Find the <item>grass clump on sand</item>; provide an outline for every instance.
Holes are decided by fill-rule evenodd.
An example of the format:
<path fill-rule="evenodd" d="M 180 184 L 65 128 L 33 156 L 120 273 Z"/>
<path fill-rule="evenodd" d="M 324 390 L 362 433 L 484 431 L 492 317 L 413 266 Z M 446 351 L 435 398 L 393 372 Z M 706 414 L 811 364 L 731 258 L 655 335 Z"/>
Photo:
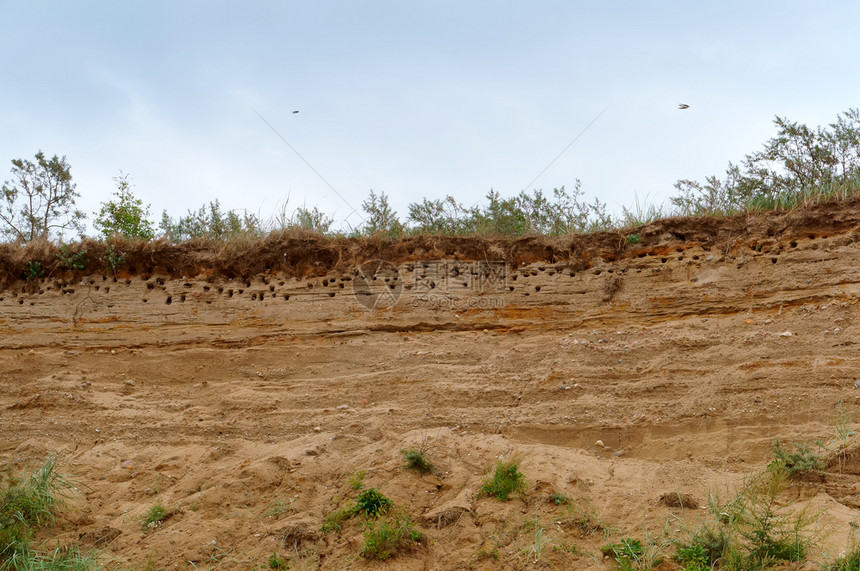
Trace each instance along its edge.
<path fill-rule="evenodd" d="M 354 514 L 362 513 L 369 517 L 375 517 L 387 513 L 394 503 L 376 488 L 369 488 L 360 494 L 356 500 L 354 508 Z"/>
<path fill-rule="evenodd" d="M 781 467 L 790 478 L 797 478 L 808 474 L 815 475 L 821 474 L 827 463 L 822 453 L 827 450 L 822 443 L 817 441 L 818 452 L 812 451 L 807 444 L 799 442 L 792 443 L 792 451 L 782 445 L 778 439 L 773 445 L 774 459 L 770 465 L 777 467 Z"/>
<path fill-rule="evenodd" d="M 162 503 L 156 503 L 148 508 L 140 517 L 142 527 L 144 531 L 148 531 L 160 527 L 162 523 L 172 515 L 171 511 L 167 509 Z"/>
<path fill-rule="evenodd" d="M 394 556 L 400 551 L 413 547 L 423 539 L 421 532 L 415 528 L 410 518 L 395 508 L 393 501 L 375 488 L 369 488 L 362 491 L 351 505 L 339 508 L 326 516 L 321 527 L 323 533 L 342 531 L 345 522 L 360 516 L 364 529 L 363 533 L 365 542 L 361 552 L 362 556 L 371 559 L 386 560 Z"/>
<path fill-rule="evenodd" d="M 81 552 L 77 546 L 57 548 L 52 552 L 39 553 L 31 545 L 32 536 L 37 530 L 54 524 L 57 513 L 70 493 L 76 489 L 72 482 L 55 471 L 57 457 L 49 456 L 40 467 L 28 474 L 15 474 L 10 469 L 0 474 L 0 570 L 13 569 L 39 570 L 44 569 L 84 570 L 99 568 L 94 555 Z"/>
<path fill-rule="evenodd" d="M 775 566 L 804 560 L 817 536 L 813 526 L 817 518 L 780 497 L 787 487 L 790 474 L 783 465 L 777 463 L 770 466 L 763 472 L 748 479 L 738 492 L 725 503 L 712 495 L 709 502 L 710 520 L 704 522 L 690 536 L 689 541 L 679 542 L 674 558 L 690 571 L 712 569 L 715 564 L 723 571 L 749 571 L 769 569 Z"/>
<path fill-rule="evenodd" d="M 633 565 L 641 560 L 644 555 L 644 549 L 640 540 L 631 538 L 624 538 L 619 543 L 606 545 L 601 548 L 601 553 L 606 557 L 610 557 L 614 559 L 619 569 L 636 569 Z"/>
<path fill-rule="evenodd" d="M 495 465 L 491 475 L 483 484 L 479 493 L 479 497 L 486 495 L 495 497 L 502 501 L 507 501 L 510 494 L 521 490 L 525 487 L 526 481 L 525 477 L 519 470 L 519 464 L 517 459 L 513 459 L 509 461 L 499 458 Z"/>
<path fill-rule="evenodd" d="M 420 542 L 423 536 L 413 525 L 412 521 L 404 515 L 395 514 L 388 516 L 368 520 L 364 534 L 365 544 L 361 552 L 364 557 L 385 560 L 393 556 L 398 552 L 411 547 Z"/>
<path fill-rule="evenodd" d="M 430 473 L 433 469 L 432 463 L 428 460 L 424 451 L 419 448 L 413 448 L 401 450 L 405 463 L 405 468 L 413 470 L 421 474 L 425 474 Z"/>
<path fill-rule="evenodd" d="M 360 493 L 353 504 L 349 506 L 340 508 L 328 514 L 324 519 L 321 530 L 324 534 L 333 531 L 341 531 L 345 522 L 359 515 L 363 515 L 367 518 L 376 518 L 387 513 L 393 506 L 393 502 L 376 488 L 369 488 Z"/>

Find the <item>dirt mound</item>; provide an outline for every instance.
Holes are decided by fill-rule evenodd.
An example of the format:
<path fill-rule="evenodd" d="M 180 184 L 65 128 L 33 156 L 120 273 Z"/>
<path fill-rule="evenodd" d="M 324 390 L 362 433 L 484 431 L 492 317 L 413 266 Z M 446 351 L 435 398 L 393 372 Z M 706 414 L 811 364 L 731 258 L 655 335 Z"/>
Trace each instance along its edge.
<path fill-rule="evenodd" d="M 626 537 L 676 537 L 668 518 L 696 523 L 708 494 L 726 491 L 773 460 L 772 442 L 831 442 L 840 411 L 852 411 L 860 398 L 857 318 L 860 295 L 860 206 L 855 202 L 810 210 L 727 219 L 675 219 L 617 233 L 565 238 L 482 239 L 421 236 L 393 242 L 274 235 L 259 243 L 125 244 L 127 264 L 116 275 L 97 265 L 68 275 L 47 245 L 0 251 L 5 271 L 0 296 L 0 466 L 18 467 L 61 450 L 60 471 L 73 475 L 81 491 L 47 537 L 94 546 L 119 565 L 264 567 L 275 552 L 294 568 L 480 569 L 521 567 L 610 568 L 599 547 Z M 850 446 L 826 468 L 823 481 L 794 483 L 797 495 L 822 512 L 821 523 L 834 532 L 820 547 L 828 554 L 846 547 L 849 524 L 860 506 L 858 452 Z M 372 487 L 392 500 L 391 522 L 414 532 L 392 564 L 380 563 L 366 549 L 371 524 L 351 512 L 361 492 Z M 518 457 L 527 485 L 505 502 L 478 493 L 498 458 Z M 424 475 L 404 467 L 404 449 L 421 449 L 434 468 Z M 44 278 L 22 280 L 27 261 L 38 254 L 46 271 Z M 385 271 L 361 273 L 367 260 L 386 260 Z M 143 525 L 152 506 L 164 507 L 165 518 Z M 81 244 L 96 261 L 104 244 Z"/>

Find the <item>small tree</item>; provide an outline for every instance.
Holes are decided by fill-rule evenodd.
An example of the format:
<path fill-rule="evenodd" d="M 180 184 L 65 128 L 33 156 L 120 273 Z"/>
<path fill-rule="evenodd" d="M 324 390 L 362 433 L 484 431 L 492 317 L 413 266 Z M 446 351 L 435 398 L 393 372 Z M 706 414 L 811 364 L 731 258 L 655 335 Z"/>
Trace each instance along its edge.
<path fill-rule="evenodd" d="M 224 240 L 240 235 L 244 235 L 260 237 L 264 234 L 264 228 L 258 217 L 251 213 L 246 212 L 241 216 L 233 211 L 222 212 L 220 201 L 216 199 L 207 205 L 202 205 L 198 211 L 194 212 L 189 210 L 187 216 L 181 216 L 176 220 L 169 216 L 166 210 L 162 213 L 162 219 L 159 226 L 164 236 L 173 243 L 178 243 L 188 240 L 200 238 L 215 240 Z"/>
<path fill-rule="evenodd" d="M 328 217 L 315 206 L 311 210 L 303 206 L 296 210 L 293 216 L 292 225 L 301 229 L 313 231 L 325 234 L 329 232 L 334 219 Z"/>
<path fill-rule="evenodd" d="M 826 127 L 813 128 L 778 117 L 773 120 L 778 134 L 765 143 L 763 149 L 747 155 L 739 165 L 730 162 L 724 179 L 715 176 L 707 177 L 705 184 L 690 180 L 680 180 L 674 185 L 679 195 L 669 198 L 680 214 L 689 215 L 727 215 L 749 208 L 773 208 L 798 204 L 810 197 L 819 198 L 856 188 L 860 181 L 860 109 L 851 109 L 837 116 L 837 121 Z"/>
<path fill-rule="evenodd" d="M 53 232 L 57 232 L 62 239 L 62 232 L 70 228 L 82 233 L 85 216 L 83 212 L 74 209 L 75 199 L 80 196 L 76 191 L 66 158 L 55 156 L 48 160 L 40 150 L 35 156 L 36 162 L 20 159 L 12 160 L 12 171 L 13 180 L 4 182 L 0 196 L 0 221 L 4 225 L 0 230 L 0 234 L 13 241 L 26 243 L 38 238 L 47 239 Z"/>
<path fill-rule="evenodd" d="M 400 235 L 403 230 L 403 225 L 400 221 L 396 213 L 390 206 L 388 202 L 388 198 L 384 192 L 377 195 L 372 189 L 369 196 L 362 204 L 363 211 L 368 215 L 364 225 L 364 233 L 367 235 L 383 235 L 394 238 Z"/>
<path fill-rule="evenodd" d="M 148 218 L 150 214 L 149 205 L 144 209 L 142 201 L 132 194 L 128 174 L 121 174 L 113 179 L 117 185 L 117 190 L 114 194 L 116 199 L 102 204 L 101 210 L 97 214 L 94 225 L 107 239 L 113 236 L 121 236 L 125 238 L 133 238 L 152 239 L 155 235 L 153 224 Z"/>

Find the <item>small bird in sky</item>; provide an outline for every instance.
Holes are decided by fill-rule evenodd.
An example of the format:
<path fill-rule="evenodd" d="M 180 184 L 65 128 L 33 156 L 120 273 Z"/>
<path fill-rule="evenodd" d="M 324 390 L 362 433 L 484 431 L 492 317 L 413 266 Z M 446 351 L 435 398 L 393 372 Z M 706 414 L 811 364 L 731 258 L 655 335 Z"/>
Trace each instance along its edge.
<path fill-rule="evenodd" d="M 678 108 L 682 110 L 687 109 L 690 107 L 688 104 L 681 103 Z"/>
<path fill-rule="evenodd" d="M 296 114 L 300 113 L 299 112 L 298 110 L 295 110 L 291 113 Z"/>

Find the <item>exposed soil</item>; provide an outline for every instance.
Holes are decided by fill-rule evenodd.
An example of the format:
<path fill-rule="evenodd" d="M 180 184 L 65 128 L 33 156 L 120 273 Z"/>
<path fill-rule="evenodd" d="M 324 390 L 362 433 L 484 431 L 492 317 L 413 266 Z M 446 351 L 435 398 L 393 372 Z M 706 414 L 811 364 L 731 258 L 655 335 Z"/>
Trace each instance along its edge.
<path fill-rule="evenodd" d="M 44 280 L 20 280 L 28 252 L 3 250 L 7 266 L 0 298 L 0 466 L 19 467 L 61 450 L 60 471 L 73 475 L 82 490 L 46 537 L 93 546 L 118 566 L 234 569 L 265 568 L 273 551 L 289 559 L 291 568 L 487 569 L 524 567 L 569 569 L 610 568 L 598 548 L 619 538 L 681 533 L 672 513 L 694 524 L 710 492 L 724 492 L 772 460 L 772 442 L 832 440 L 840 401 L 849 412 L 860 402 L 860 305 L 860 206 L 856 202 L 785 214 L 664 221 L 631 231 L 580 238 L 492 240 L 423 237 L 394 242 L 283 237 L 227 255 L 195 246 L 138 245 L 121 271 L 68 275 L 53 265 Z M 362 526 L 352 519 L 339 534 L 320 531 L 325 516 L 356 497 L 347 480 L 357 472 L 412 517 L 424 540 L 386 564 L 362 558 Z M 836 458 L 823 477 L 795 483 L 791 493 L 821 512 L 823 558 L 846 548 L 850 522 L 860 516 L 860 450 Z M 487 469 L 498 455 L 517 456 L 529 484 L 508 502 L 477 496 Z M 423 446 L 436 469 L 425 476 L 403 468 L 402 449 Z M 169 510 L 163 523 L 144 532 L 139 517 L 156 502 Z M 574 507 L 551 503 L 550 493 L 566 494 Z M 547 544 L 534 563 L 537 529 Z"/>

